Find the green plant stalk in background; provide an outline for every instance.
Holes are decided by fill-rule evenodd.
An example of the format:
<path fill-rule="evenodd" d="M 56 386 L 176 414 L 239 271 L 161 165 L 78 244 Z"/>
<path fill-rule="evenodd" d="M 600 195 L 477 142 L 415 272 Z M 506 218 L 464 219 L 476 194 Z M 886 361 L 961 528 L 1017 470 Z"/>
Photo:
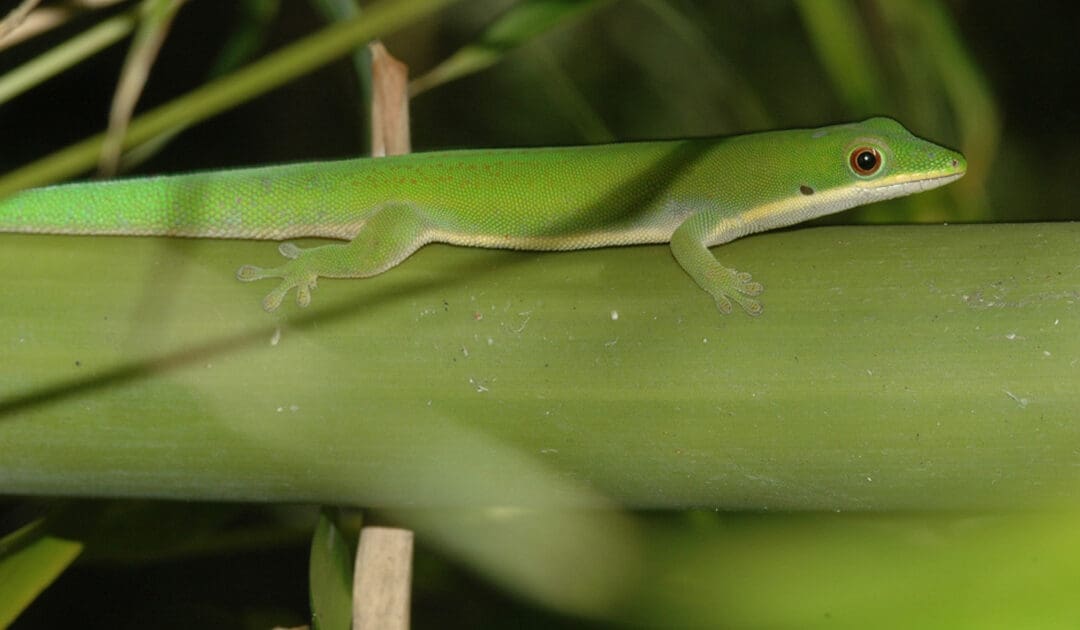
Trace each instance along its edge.
<path fill-rule="evenodd" d="M 400 28 L 455 1 L 451 0 L 411 0 L 407 3 L 384 0 L 353 19 L 335 24 L 314 35 L 264 57 L 240 70 L 210 82 L 185 95 L 140 116 L 131 122 L 125 137 L 124 147 L 132 147 L 219 113 L 255 96 L 305 74 L 348 53 L 365 42 Z M 5 196 L 21 189 L 45 184 L 79 174 L 95 164 L 104 141 L 104 134 L 98 134 L 4 175 L 0 180 L 0 196 Z"/>
<path fill-rule="evenodd" d="M 15 69 L 4 74 L 0 81 L 0 104 L 6 103 L 13 98 L 122 39 L 132 31 L 137 23 L 138 8 L 103 21 L 77 36 L 73 37 L 54 49 Z"/>

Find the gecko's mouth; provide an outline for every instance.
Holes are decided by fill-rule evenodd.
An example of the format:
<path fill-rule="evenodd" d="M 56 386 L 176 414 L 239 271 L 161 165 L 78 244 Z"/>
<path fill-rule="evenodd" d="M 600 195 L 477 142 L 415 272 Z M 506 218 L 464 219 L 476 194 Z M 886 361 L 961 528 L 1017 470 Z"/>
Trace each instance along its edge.
<path fill-rule="evenodd" d="M 921 177 L 917 179 L 910 179 L 905 181 L 885 180 L 877 185 L 862 189 L 867 193 L 874 196 L 880 196 L 888 198 L 897 197 L 929 190 L 943 186 L 963 177 L 967 169 L 931 177 Z"/>

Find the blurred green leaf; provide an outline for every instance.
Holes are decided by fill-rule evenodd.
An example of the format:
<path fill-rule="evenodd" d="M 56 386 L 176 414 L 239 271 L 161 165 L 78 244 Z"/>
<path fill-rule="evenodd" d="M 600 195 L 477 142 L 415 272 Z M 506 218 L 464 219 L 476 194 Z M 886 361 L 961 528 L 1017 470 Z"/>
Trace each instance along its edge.
<path fill-rule="evenodd" d="M 177 14 L 186 0 L 141 0 L 139 12 L 139 19 L 114 93 L 109 115 L 109 125 L 103 140 L 98 162 L 98 174 L 102 176 L 115 176 L 118 170 L 125 136 L 135 108 Z"/>
<path fill-rule="evenodd" d="M 742 131 L 767 129 L 776 125 L 762 100 L 758 88 L 746 78 L 747 69 L 739 68 L 725 49 L 723 41 L 717 42 L 712 40 L 700 13 L 688 15 L 675 8 L 669 0 L 636 0 L 660 20 L 660 24 L 673 32 L 678 40 L 693 54 L 678 54 L 679 60 L 685 60 L 698 75 L 695 87 L 705 92 L 709 97 L 721 100 L 733 110 Z M 655 48 L 642 45 L 642 54 L 647 55 L 658 52 Z M 663 55 L 659 55 L 659 63 L 674 65 Z M 688 11 L 694 5 L 684 6 Z"/>
<path fill-rule="evenodd" d="M 135 9 L 108 19 L 65 41 L 51 50 L 0 76 L 0 104 L 5 103 L 119 41 L 132 32 L 137 24 L 139 9 Z"/>
<path fill-rule="evenodd" d="M 35 521 L 3 537 L 0 541 L 0 627 L 8 627 L 22 611 L 72 563 L 82 549 L 82 544 L 76 541 L 66 540 L 48 535 L 43 532 L 42 521 Z"/>
<path fill-rule="evenodd" d="M 383 0 L 355 19 L 336 24 L 271 54 L 234 73 L 211 82 L 145 114 L 132 121 L 125 139 L 125 147 L 136 145 L 214 115 L 311 71 L 350 51 L 358 45 L 409 24 L 456 0 Z M 0 197 L 25 188 L 44 184 L 75 175 L 89 168 L 95 161 L 103 141 L 103 135 L 99 134 L 54 153 L 48 157 L 4 175 L 0 180 Z"/>
<path fill-rule="evenodd" d="M 859 21 L 859 12 L 855 3 L 850 0 L 800 0 L 794 4 L 799 10 L 813 45 L 834 89 L 845 104 L 848 112 L 857 116 L 887 112 L 889 101 L 881 66 L 877 60 L 874 47 L 868 42 L 866 30 Z"/>
<path fill-rule="evenodd" d="M 244 0 L 237 5 L 245 18 L 238 21 L 237 26 L 230 34 L 220 51 L 207 75 L 209 79 L 217 78 L 235 70 L 252 59 L 262 47 L 280 9 L 280 0 Z M 177 125 L 172 129 L 162 133 L 136 146 L 129 147 L 122 157 L 121 170 L 129 171 L 157 154 L 189 126 L 200 121 L 193 120 L 187 123 Z"/>
<path fill-rule="evenodd" d="M 1001 117 L 986 78 L 972 54 L 967 49 L 961 34 L 943 4 L 936 0 L 913 0 L 909 3 L 877 2 L 881 14 L 898 42 L 892 48 L 897 64 L 903 73 L 901 82 L 905 87 L 905 109 L 912 112 L 913 119 L 922 126 L 936 125 L 947 112 L 957 128 L 962 148 L 970 165 L 968 172 L 953 190 L 964 201 L 959 210 L 952 207 L 948 213 L 919 217 L 923 220 L 987 220 L 990 211 L 985 188 L 995 160 L 1001 132 Z"/>
<path fill-rule="evenodd" d="M 352 624 L 352 587 L 354 550 L 352 545 L 347 541 L 328 510 L 324 509 L 320 513 L 312 541 L 309 570 L 312 625 L 315 630 L 349 630 Z"/>
<path fill-rule="evenodd" d="M 212 78 L 219 77 L 233 71 L 249 61 L 262 49 L 281 10 L 281 0 L 242 0 L 236 3 L 243 17 L 236 22 L 236 27 L 232 30 L 217 56 L 208 74 Z"/>
<path fill-rule="evenodd" d="M 475 43 L 469 44 L 451 55 L 434 68 L 413 80 L 410 85 L 410 95 L 415 96 L 443 84 L 479 71 L 497 63 L 510 51 L 526 43 L 554 27 L 567 23 L 582 16 L 585 12 L 606 4 L 610 0 L 524 0 L 516 4 L 490 24 Z"/>
<path fill-rule="evenodd" d="M 1042 513 L 976 514 L 948 513 L 926 514 L 698 514 L 697 523 L 651 518 L 643 523 L 651 553 L 642 590 L 627 599 L 622 618 L 630 626 L 684 627 L 861 628 L 1072 628 L 1080 617 L 1080 602 L 1073 594 L 1080 577 L 1080 513 L 1067 509 Z"/>
<path fill-rule="evenodd" d="M 357 116 L 361 132 L 358 142 L 359 146 L 370 147 L 371 143 L 369 136 L 371 123 L 370 119 L 371 115 L 370 108 L 372 88 L 371 84 L 372 80 L 371 74 L 372 56 L 368 46 L 364 45 L 356 48 L 351 55 L 352 64 L 357 83 Z M 331 22 L 339 22 L 356 18 L 360 13 L 360 8 L 356 0 L 312 0 L 313 5 Z M 371 153 L 365 150 L 366 155 Z"/>

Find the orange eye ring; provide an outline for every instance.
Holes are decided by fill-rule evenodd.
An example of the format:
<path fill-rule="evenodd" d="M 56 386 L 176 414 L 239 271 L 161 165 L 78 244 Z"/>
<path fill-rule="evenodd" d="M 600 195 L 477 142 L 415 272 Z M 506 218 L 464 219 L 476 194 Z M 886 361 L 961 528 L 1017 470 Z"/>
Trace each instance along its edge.
<path fill-rule="evenodd" d="M 861 146 L 851 152 L 849 160 L 851 169 L 858 175 L 863 176 L 869 176 L 874 174 L 880 169 L 882 162 L 882 158 L 877 149 L 869 146 Z"/>

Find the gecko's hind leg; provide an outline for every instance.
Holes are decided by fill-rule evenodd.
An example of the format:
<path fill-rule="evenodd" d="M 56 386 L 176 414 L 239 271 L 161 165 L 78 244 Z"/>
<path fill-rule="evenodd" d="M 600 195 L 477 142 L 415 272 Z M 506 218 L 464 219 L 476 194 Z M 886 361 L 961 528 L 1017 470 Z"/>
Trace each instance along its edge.
<path fill-rule="evenodd" d="M 277 309 L 291 289 L 297 288 L 297 304 L 303 308 L 310 304 L 312 290 L 316 289 L 318 277 L 347 278 L 370 277 L 392 268 L 429 241 L 427 221 L 422 213 L 407 205 L 398 204 L 381 208 L 370 217 L 353 240 L 347 243 L 338 243 L 303 249 L 291 243 L 281 243 L 279 252 L 289 260 L 277 267 L 266 269 L 246 264 L 237 271 L 237 278 L 242 281 L 253 281 L 268 278 L 281 278 L 282 282 L 263 299 L 263 306 L 268 312 Z"/>
<path fill-rule="evenodd" d="M 291 263 L 286 263 L 278 267 L 267 269 L 252 265 L 244 265 L 237 270 L 237 279 L 247 282 L 269 278 L 280 278 L 285 279 L 263 299 L 263 306 L 265 310 L 272 311 L 278 308 L 291 288 L 295 287 L 297 291 L 297 303 L 302 307 L 309 306 L 311 298 L 311 292 L 317 288 L 318 273 L 310 270 L 305 273 L 301 268 L 291 268 Z M 298 259 L 305 251 L 294 244 L 286 242 L 279 244 L 278 249 L 281 255 L 289 259 Z"/>

